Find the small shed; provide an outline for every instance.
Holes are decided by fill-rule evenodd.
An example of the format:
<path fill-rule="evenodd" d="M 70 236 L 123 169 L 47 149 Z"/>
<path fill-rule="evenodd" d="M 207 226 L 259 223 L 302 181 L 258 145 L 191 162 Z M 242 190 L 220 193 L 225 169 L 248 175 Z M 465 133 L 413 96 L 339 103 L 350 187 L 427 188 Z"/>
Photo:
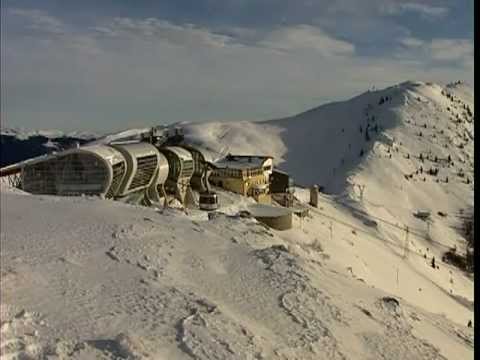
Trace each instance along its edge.
<path fill-rule="evenodd" d="M 293 180 L 288 173 L 281 171 L 277 169 L 274 169 L 270 177 L 270 193 L 293 193 L 294 188 L 294 184 Z"/>

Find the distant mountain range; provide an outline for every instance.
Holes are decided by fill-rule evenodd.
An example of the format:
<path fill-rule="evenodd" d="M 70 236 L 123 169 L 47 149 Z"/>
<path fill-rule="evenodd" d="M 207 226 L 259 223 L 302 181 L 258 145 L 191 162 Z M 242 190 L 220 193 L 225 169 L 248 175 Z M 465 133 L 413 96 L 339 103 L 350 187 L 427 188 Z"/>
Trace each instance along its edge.
<path fill-rule="evenodd" d="M 83 145 L 90 141 L 96 139 L 97 135 L 83 132 L 78 132 L 64 133 L 60 131 L 47 131 L 43 130 L 37 131 L 28 131 L 16 129 L 2 129 L 0 133 L 0 167 L 6 166 L 30 158 L 49 153 L 53 151 L 59 151 L 80 145 Z"/>

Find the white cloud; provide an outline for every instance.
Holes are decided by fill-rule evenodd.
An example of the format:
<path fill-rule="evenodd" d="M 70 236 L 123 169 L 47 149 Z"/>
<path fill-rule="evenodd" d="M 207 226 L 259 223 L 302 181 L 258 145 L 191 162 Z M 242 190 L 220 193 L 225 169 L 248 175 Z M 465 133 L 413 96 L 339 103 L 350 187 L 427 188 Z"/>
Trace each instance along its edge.
<path fill-rule="evenodd" d="M 31 30 L 48 33 L 55 34 L 62 34 L 66 31 L 64 23 L 59 19 L 49 15 L 45 12 L 41 10 L 35 9 L 31 9 L 11 8 L 6 12 L 10 16 L 21 18 L 27 22 L 27 28 Z"/>
<path fill-rule="evenodd" d="M 63 26 L 63 34 L 53 36 L 44 32 L 25 35 L 20 32 L 8 35 L 2 53 L 2 84 L 8 93 L 1 115 L 9 126 L 44 127 L 101 131 L 176 121 L 235 120 L 259 120 L 289 115 L 317 105 L 327 100 L 342 99 L 369 88 L 374 84 L 379 87 L 393 84 L 409 78 L 431 81 L 468 80 L 473 70 L 461 64 L 473 64 L 467 56 L 457 62 L 442 61 L 440 67 L 432 57 L 446 58 L 442 51 L 450 43 L 425 41 L 424 45 L 415 47 L 420 40 L 401 35 L 404 51 L 410 51 L 411 58 L 403 58 L 360 56 L 352 44 L 332 37 L 317 27 L 303 25 L 278 28 L 272 31 L 257 29 L 223 29 L 219 31 L 185 24 L 181 25 L 158 19 L 113 19 L 94 24 L 94 28 L 78 29 L 52 17 L 48 22 Z M 27 27 L 39 17 L 22 17 L 30 21 Z"/>
<path fill-rule="evenodd" d="M 416 12 L 428 17 L 432 17 L 436 18 L 439 17 L 443 17 L 448 14 L 448 8 L 443 7 L 439 7 L 422 4 L 414 3 L 407 3 L 405 4 L 401 4 L 400 7 L 403 11 L 411 11 Z"/>
<path fill-rule="evenodd" d="M 335 38 L 327 34 L 319 28 L 307 25 L 299 25 L 297 26 L 285 27 L 274 30 L 268 34 L 263 40 L 259 42 L 259 45 L 268 48 L 281 51 L 312 50 L 325 56 L 346 55 L 352 55 L 355 50 L 353 44 Z"/>
<path fill-rule="evenodd" d="M 221 34 L 210 29 L 197 27 L 191 24 L 174 24 L 168 21 L 156 18 L 138 19 L 127 18 L 115 18 L 107 23 L 92 28 L 97 35 L 115 38 L 127 38 L 151 41 L 165 41 L 171 44 L 192 47 L 203 46 L 221 48 L 247 45 L 282 51 L 311 50 L 326 56 L 354 54 L 354 46 L 348 42 L 336 39 L 324 32 L 320 28 L 308 25 L 301 25 L 280 27 L 270 31 L 258 31 L 254 29 L 234 27 L 223 29 Z"/>
<path fill-rule="evenodd" d="M 474 51 L 474 47 L 472 41 L 464 39 L 434 39 L 431 43 L 429 47 L 431 55 L 434 60 L 445 61 L 455 61 L 462 60 L 469 57 L 473 57 Z"/>
<path fill-rule="evenodd" d="M 115 18 L 109 23 L 93 28 L 98 34 L 115 37 L 127 36 L 141 38 L 148 40 L 166 41 L 172 44 L 190 46 L 200 46 L 223 47 L 232 42 L 232 38 L 228 36 L 214 33 L 208 29 L 200 28 L 190 24 L 182 25 L 177 25 L 165 20 L 154 18 L 140 19 L 124 18 Z"/>
<path fill-rule="evenodd" d="M 447 15 L 449 11 L 449 9 L 445 7 L 435 6 L 424 4 L 410 2 L 404 3 L 392 2 L 388 3 L 388 2 L 381 6 L 382 12 L 389 15 L 395 15 L 407 12 L 414 12 L 427 19 L 436 19 L 441 18 Z"/>
<path fill-rule="evenodd" d="M 424 41 L 420 39 L 412 37 L 405 37 L 407 38 L 402 38 L 398 41 L 404 46 L 410 48 L 416 48 L 420 47 L 424 45 Z"/>
<path fill-rule="evenodd" d="M 425 66 L 437 66 L 442 67 L 446 70 L 453 67 L 462 68 L 467 71 L 472 71 L 473 76 L 474 45 L 472 41 L 467 39 L 450 39 L 440 38 L 429 41 L 425 41 L 412 37 L 398 39 L 398 43 L 401 45 L 394 54 L 395 58 L 405 61 L 414 61 Z"/>

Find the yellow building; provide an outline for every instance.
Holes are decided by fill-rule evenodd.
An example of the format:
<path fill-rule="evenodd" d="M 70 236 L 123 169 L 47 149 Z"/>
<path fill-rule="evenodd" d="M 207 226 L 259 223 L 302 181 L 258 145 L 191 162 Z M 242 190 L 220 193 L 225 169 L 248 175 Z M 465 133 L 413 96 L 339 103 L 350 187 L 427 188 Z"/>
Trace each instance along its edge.
<path fill-rule="evenodd" d="M 209 179 L 210 183 L 236 193 L 246 196 L 250 196 L 255 198 L 257 202 L 264 203 L 271 203 L 269 191 L 269 181 L 273 168 L 273 158 L 269 156 L 228 155 L 227 157 L 212 164 L 215 168 L 212 173 Z"/>

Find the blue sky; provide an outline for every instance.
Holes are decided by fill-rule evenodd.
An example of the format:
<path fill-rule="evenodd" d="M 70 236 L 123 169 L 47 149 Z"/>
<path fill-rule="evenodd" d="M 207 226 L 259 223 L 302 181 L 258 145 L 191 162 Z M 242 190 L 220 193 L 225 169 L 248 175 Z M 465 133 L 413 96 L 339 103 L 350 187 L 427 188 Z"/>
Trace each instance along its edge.
<path fill-rule="evenodd" d="M 2 126 L 42 129 L 113 131 L 125 128 L 183 121 L 210 121 L 259 120 L 288 116 L 329 101 L 345 99 L 373 87 L 387 86 L 409 79 L 440 82 L 463 80 L 473 85 L 473 0 L 337 0 L 186 0 L 132 1 L 4 0 L 2 4 L 2 110 Z"/>

